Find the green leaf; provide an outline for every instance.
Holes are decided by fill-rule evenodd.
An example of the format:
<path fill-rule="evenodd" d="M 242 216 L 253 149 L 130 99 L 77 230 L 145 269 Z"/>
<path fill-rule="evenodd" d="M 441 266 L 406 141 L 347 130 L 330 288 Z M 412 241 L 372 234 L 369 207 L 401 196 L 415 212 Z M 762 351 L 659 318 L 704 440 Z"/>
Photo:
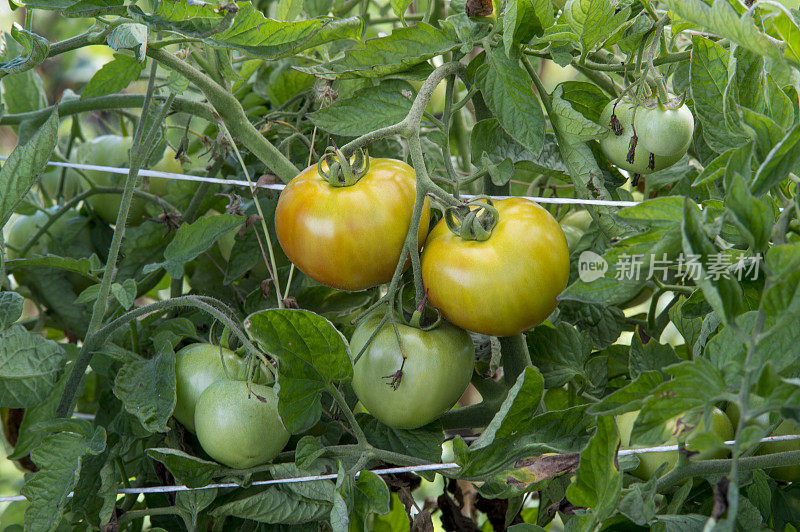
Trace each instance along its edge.
<path fill-rule="evenodd" d="M 57 110 L 54 110 L 46 121 L 26 143 L 16 146 L 0 170 L 0 227 L 5 226 L 14 210 L 31 188 L 39 179 L 54 148 L 57 140 L 59 119 Z"/>
<path fill-rule="evenodd" d="M 307 14 L 312 17 L 318 17 L 323 16 L 328 14 L 331 9 L 333 4 L 333 0 L 305 0 L 304 4 L 304 8 Z"/>
<path fill-rule="evenodd" d="M 114 380 L 114 394 L 123 402 L 125 410 L 137 417 L 145 429 L 150 432 L 164 432 L 168 430 L 167 423 L 175 407 L 176 399 L 175 353 L 167 342 L 156 342 L 160 344 L 157 355 L 149 359 L 132 361 L 122 366 Z"/>
<path fill-rule="evenodd" d="M 740 15 L 728 1 L 716 1 L 711 5 L 702 0 L 665 0 L 663 4 L 683 19 L 693 23 L 706 31 L 722 36 L 760 56 L 768 56 L 779 60 L 783 59 L 786 48 L 786 43 L 776 40 L 761 32 L 754 21 L 752 11 L 748 10 L 746 14 Z"/>
<path fill-rule="evenodd" d="M 622 485 L 622 476 L 616 464 L 616 454 L 620 444 L 620 437 L 614 419 L 610 417 L 597 417 L 597 430 L 590 440 L 587 446 L 581 453 L 580 464 L 576 473 L 576 480 L 568 487 L 566 495 L 568 500 L 577 506 L 590 508 L 599 522 L 612 515 L 619 501 Z"/>
<path fill-rule="evenodd" d="M 545 147 L 539 155 L 535 156 L 506 133 L 496 118 L 483 119 L 475 124 L 470 135 L 470 149 L 472 161 L 482 161 L 485 153 L 489 163 L 501 166 L 507 159 L 514 164 L 515 168 L 528 168 L 533 171 L 567 180 L 566 170 L 557 150 L 550 149 L 556 145 L 554 138 L 546 138 Z"/>
<path fill-rule="evenodd" d="M 123 54 L 115 54 L 113 60 L 107 63 L 99 70 L 92 77 L 84 89 L 81 94 L 81 99 L 91 98 L 101 96 L 118 92 L 126 88 L 132 82 L 138 79 L 146 63 L 141 63 L 131 56 Z"/>
<path fill-rule="evenodd" d="M 371 513 L 386 514 L 390 511 L 390 492 L 388 487 L 382 478 L 375 474 L 369 471 L 360 471 L 359 476 L 353 484 L 354 504 L 354 508 L 355 512 L 365 517 Z"/>
<path fill-rule="evenodd" d="M 642 373 L 661 369 L 669 365 L 680 362 L 680 360 L 672 347 L 668 344 L 660 344 L 654 339 L 643 345 L 638 334 L 635 334 L 631 342 L 629 360 L 629 371 L 632 378 L 636 378 Z"/>
<path fill-rule="evenodd" d="M 493 474 L 505 466 L 519 459 L 546 453 L 560 453 L 577 451 L 585 445 L 589 438 L 589 429 L 594 425 L 593 417 L 586 415 L 586 404 L 572 408 L 541 414 L 533 417 L 525 430 L 510 437 L 496 438 L 491 445 L 472 451 L 457 438 L 454 442 L 454 451 L 456 455 L 456 461 L 462 468 L 459 474 L 463 477 L 485 477 Z"/>
<path fill-rule="evenodd" d="M 584 53 L 588 52 L 601 42 L 607 39 L 627 20 L 630 13 L 630 8 L 617 9 L 616 5 L 606 0 L 590 0 L 585 9 L 586 16 L 582 25 L 572 28 L 578 35 Z M 584 9 L 582 5 L 577 9 Z"/>
<path fill-rule="evenodd" d="M 198 516 L 201 512 L 214 502 L 217 496 L 218 489 L 204 489 L 177 493 L 175 497 L 175 502 L 176 506 L 187 511 L 191 517 L 193 523 L 196 525 Z"/>
<path fill-rule="evenodd" d="M 770 272 L 773 283 L 763 294 L 762 307 L 768 315 L 778 318 L 789 318 L 800 315 L 800 243 L 771 247 L 766 253 L 766 262 Z"/>
<path fill-rule="evenodd" d="M 14 4 L 38 9 L 60 11 L 59 16 L 72 17 L 93 17 L 98 15 L 109 16 L 119 16 L 125 14 L 122 0 L 14 0 Z"/>
<path fill-rule="evenodd" d="M 695 112 L 702 126 L 703 136 L 711 148 L 720 153 L 739 146 L 747 139 L 741 127 L 740 118 L 731 114 L 735 112 L 736 106 L 726 88 L 729 82 L 727 68 L 730 53 L 712 40 L 694 36 L 691 58 L 691 88 L 695 106 Z"/>
<path fill-rule="evenodd" d="M 412 92 L 412 86 L 407 82 L 400 80 L 386 80 L 376 86 L 370 86 L 355 92 L 352 97 L 339 99 L 315 112 L 307 115 L 316 126 L 333 134 L 345 136 L 358 136 L 402 121 L 408 113 L 413 102 L 410 96 Z"/>
<path fill-rule="evenodd" d="M 189 487 L 201 487 L 210 483 L 216 473 L 220 470 L 220 466 L 216 463 L 198 458 L 176 449 L 166 448 L 151 448 L 146 450 L 146 454 L 150 457 L 164 464 L 174 477 L 177 483 L 185 485 Z"/>
<path fill-rule="evenodd" d="M 694 412 L 712 406 L 714 401 L 719 400 L 727 390 L 728 384 L 721 373 L 706 359 L 699 358 L 689 362 L 684 362 L 665 369 L 673 378 L 652 390 L 651 396 L 645 400 L 632 431 L 631 440 L 641 444 L 663 444 L 665 422 L 681 414 Z"/>
<path fill-rule="evenodd" d="M 12 272 L 23 270 L 31 270 L 50 269 L 59 270 L 64 272 L 77 274 L 86 279 L 99 284 L 100 280 L 94 273 L 99 265 L 97 257 L 75 259 L 70 257 L 64 257 L 52 255 L 47 255 L 42 257 L 36 257 L 20 259 L 15 259 L 7 262 L 8 269 Z M 51 275 L 54 272 L 46 272 Z"/>
<path fill-rule="evenodd" d="M 564 132 L 577 139 L 588 140 L 600 138 L 609 131 L 608 126 L 599 123 L 600 114 L 608 99 L 598 87 L 589 83 L 572 81 L 559 84 L 553 92 L 551 101 L 554 111 L 559 115 L 559 122 Z"/>
<path fill-rule="evenodd" d="M 500 408 L 482 434 L 471 446 L 471 450 L 477 450 L 491 445 L 496 438 L 503 438 L 512 437 L 519 432 L 524 433 L 527 427 L 532 420 L 539 406 L 544 387 L 544 380 L 541 373 L 534 367 L 528 367 L 519 376 L 509 391 Z"/>
<path fill-rule="evenodd" d="M 105 449 L 106 433 L 102 427 L 98 427 L 89 441 L 82 435 L 69 432 L 62 432 L 46 436 L 40 446 L 32 451 L 31 458 L 40 470 L 27 479 L 21 492 L 30 502 L 25 512 L 26 530 L 39 531 L 52 531 L 57 528 L 68 496 L 78 480 L 82 459 L 88 454 L 98 454 Z"/>
<path fill-rule="evenodd" d="M 275 12 L 276 19 L 283 21 L 293 21 L 299 16 L 302 10 L 303 6 L 302 0 L 279 0 Z"/>
<path fill-rule="evenodd" d="M 726 207 L 734 222 L 740 228 L 752 250 L 764 250 L 768 245 L 774 219 L 771 209 L 767 203 L 754 197 L 750 192 L 743 178 L 735 176 L 730 183 L 725 196 Z"/>
<path fill-rule="evenodd" d="M 88 455 L 82 460 L 79 479 L 75 486 L 71 504 L 74 513 L 84 519 L 95 527 L 99 528 L 108 523 L 114 510 L 117 497 L 117 464 L 111 456 L 110 450 L 106 449 L 103 453 L 95 455 Z"/>
<path fill-rule="evenodd" d="M 656 519 L 658 523 L 663 525 L 666 532 L 700 532 L 704 530 L 704 525 L 706 525 L 709 519 L 706 515 L 686 514 L 684 515 L 657 515 Z"/>
<path fill-rule="evenodd" d="M 637 525 L 644 526 L 651 522 L 655 516 L 656 512 L 656 483 L 657 477 L 655 476 L 645 483 L 635 483 L 624 490 L 622 496 L 619 509 L 621 512 Z"/>
<path fill-rule="evenodd" d="M 270 73 L 269 80 L 264 90 L 272 105 L 276 107 L 281 106 L 295 96 L 312 88 L 315 82 L 315 78 L 303 72 L 298 71 L 292 68 L 289 62 L 275 69 Z M 334 103 L 339 102 L 338 98 Z"/>
<path fill-rule="evenodd" d="M 387 426 L 368 414 L 358 413 L 356 417 L 369 442 L 375 447 L 426 460 L 432 462 L 437 462 L 441 460 L 441 446 L 445 439 L 440 422 L 433 422 L 423 427 L 411 430 L 407 429 L 398 429 Z"/>
<path fill-rule="evenodd" d="M 604 397 L 601 401 L 590 406 L 588 412 L 594 415 L 615 415 L 640 409 L 643 402 L 655 388 L 665 380 L 660 371 L 646 371 L 641 373 L 628 385 Z"/>
<path fill-rule="evenodd" d="M 64 390 L 69 374 L 65 372 L 45 399 L 38 404 L 25 410 L 24 416 L 18 430 L 19 435 L 13 452 L 7 457 L 11 460 L 18 460 L 29 455 L 31 451 L 41 443 L 46 434 L 35 429 L 37 426 L 55 418 L 55 412 Z"/>
<path fill-rule="evenodd" d="M 604 174 L 598 165 L 590 147 L 587 143 L 566 133 L 565 127 L 562 123 L 562 116 L 554 112 L 550 119 L 558 139 L 558 146 L 563 162 L 567 169 L 575 188 L 576 198 L 611 199 L 612 197 L 603 180 L 598 178 Z M 617 208 L 601 206 L 592 209 L 597 213 L 601 232 L 616 235 L 626 228 L 613 219 Z M 602 296 L 591 300 L 595 302 L 605 302 L 607 297 L 612 294 L 606 291 Z M 587 292 L 592 292 L 594 288 L 588 287 Z M 577 290 L 573 289 L 573 294 L 578 295 Z"/>
<path fill-rule="evenodd" d="M 201 218 L 191 224 L 185 224 L 180 226 L 173 239 L 164 250 L 164 263 L 148 265 L 145 269 L 145 274 L 163 267 L 174 280 L 183 276 L 183 268 L 184 264 L 191 261 L 207 250 L 221 237 L 234 229 L 239 228 L 246 219 L 241 216 L 224 214 L 216 216 Z"/>
<path fill-rule="evenodd" d="M 405 21 L 404 16 L 406 11 L 413 1 L 414 0 L 392 0 L 390 1 L 393 11 L 396 16 L 400 18 L 402 23 L 405 25 Z"/>
<path fill-rule="evenodd" d="M 213 517 L 234 516 L 270 524 L 298 524 L 328 518 L 334 501 L 334 483 L 329 480 L 311 482 L 287 484 L 238 490 L 222 504 L 213 509 L 210 513 Z M 300 469 L 290 463 L 273 465 L 273 478 L 289 478 L 329 473 L 333 465 L 329 459 L 319 462 L 309 469 Z"/>
<path fill-rule="evenodd" d="M 147 24 L 151 29 L 164 29 L 177 32 L 188 36 L 201 38 L 210 45 L 238 49 L 255 57 L 275 59 L 292 55 L 325 43 L 342 39 L 360 40 L 364 22 L 358 16 L 341 19 L 326 17 L 294 22 L 284 22 L 267 18 L 249 2 L 237 2 L 238 10 L 233 19 L 216 5 L 207 3 L 160 2 L 154 14 L 146 14 L 136 7 L 128 9 L 134 18 Z"/>
<path fill-rule="evenodd" d="M 515 43 L 527 43 L 536 34 L 541 34 L 543 29 L 551 26 L 555 23 L 554 8 L 550 0 L 511 0 L 506 3 L 502 15 L 504 48 L 506 55 L 510 55 Z"/>
<path fill-rule="evenodd" d="M 16 292 L 2 291 L 0 294 L 0 332 L 19 320 L 23 312 L 24 298 Z"/>
<path fill-rule="evenodd" d="M 679 196 L 670 196 L 646 200 L 634 206 L 622 208 L 617 212 L 617 217 L 629 221 L 641 222 L 645 224 L 649 227 L 674 227 L 679 225 L 683 218 L 683 199 Z"/>
<path fill-rule="evenodd" d="M 325 449 L 314 436 L 306 435 L 301 438 L 298 442 L 295 449 L 295 461 L 298 467 L 302 468 L 306 468 L 310 466 L 326 452 Z"/>
<path fill-rule="evenodd" d="M 754 195 L 759 196 L 763 194 L 786 178 L 790 172 L 795 172 L 800 164 L 800 124 L 796 124 L 778 144 L 774 146 L 760 166 L 753 181 L 751 189 Z"/>
<path fill-rule="evenodd" d="M 23 29 L 16 24 L 11 27 L 11 36 L 23 47 L 25 54 L 1 63 L 0 64 L 0 78 L 10 74 L 14 74 L 27 71 L 42 63 L 48 56 L 50 48 L 50 44 L 48 40 L 36 34 Z"/>
<path fill-rule="evenodd" d="M 702 319 L 698 318 L 691 318 L 684 315 L 683 311 L 683 307 L 688 299 L 681 298 L 676 304 L 671 307 L 668 312 L 671 321 L 674 325 L 685 341 L 685 345 L 691 350 L 700 336 L 702 327 Z"/>
<path fill-rule="evenodd" d="M 589 381 L 585 366 L 592 350 L 592 346 L 590 338 L 578 332 L 576 328 L 566 323 L 561 322 L 554 328 L 546 325 L 540 326 L 526 334 L 529 351 L 535 354 L 536 365 L 544 377 L 544 388 L 550 388 L 562 386 L 577 376 Z"/>
<path fill-rule="evenodd" d="M 486 63 L 477 70 L 475 80 L 487 105 L 498 119 L 501 125 L 506 132 L 534 155 L 539 155 L 543 148 L 545 128 L 544 117 L 538 100 L 531 87 L 531 81 L 526 71 L 516 62 L 509 59 L 499 47 L 487 55 Z"/>
<path fill-rule="evenodd" d="M 280 371 L 277 383 L 280 415 L 287 429 L 294 434 L 302 432 L 314 425 L 321 418 L 321 394 L 331 383 L 352 380 L 353 371 L 347 342 L 340 332 L 325 318 L 304 310 L 272 309 L 251 314 L 245 321 L 245 327 L 252 338 L 268 353 L 278 359 Z"/>
<path fill-rule="evenodd" d="M 11 408 L 25 408 L 35 406 L 44 400 L 53 388 L 62 369 L 65 353 L 61 346 L 55 342 L 46 339 L 38 334 L 30 332 L 20 325 L 14 325 L 0 333 L 0 405 Z"/>
<path fill-rule="evenodd" d="M 742 289 L 733 277 L 727 272 L 715 279 L 713 272 L 709 273 L 709 266 L 712 262 L 714 256 L 718 256 L 719 252 L 708 238 L 700 218 L 700 213 L 694 202 L 687 198 L 684 205 L 684 218 L 682 230 L 683 236 L 683 248 L 685 253 L 698 261 L 700 265 L 699 275 L 693 280 L 702 289 L 704 297 L 725 323 L 729 322 L 739 311 L 742 305 Z"/>
<path fill-rule="evenodd" d="M 458 44 L 440 30 L 424 22 L 419 22 L 415 26 L 395 29 L 389 36 L 366 40 L 363 46 L 348 50 L 343 57 L 321 65 L 297 69 L 328 79 L 343 79 L 357 77 L 375 78 L 407 70 L 434 57 L 456 48 Z"/>
<path fill-rule="evenodd" d="M 123 284 L 117 283 L 113 283 L 111 287 L 111 292 L 114 297 L 125 310 L 129 310 L 134 304 L 137 292 L 137 287 L 136 282 L 132 279 L 126 279 Z"/>
<path fill-rule="evenodd" d="M 3 76 L 2 81 L 2 99 L 5 106 L 5 113 L 23 113 L 38 110 L 47 106 L 47 96 L 42 78 L 34 68 Z M 5 47 L 3 58 L 9 62 L 20 56 L 29 55 L 25 48 L 7 34 L 2 34 Z M 18 144 L 30 137 L 30 131 L 22 131 L 31 128 L 32 123 L 20 125 L 20 137 Z"/>
<path fill-rule="evenodd" d="M 114 51 L 127 50 L 131 50 L 135 54 L 137 62 L 144 63 L 146 56 L 149 29 L 145 24 L 131 23 L 124 23 L 115 27 L 106 38 L 107 43 Z M 115 54 L 115 60 L 121 55 Z M 145 66 L 142 63 L 140 70 Z"/>

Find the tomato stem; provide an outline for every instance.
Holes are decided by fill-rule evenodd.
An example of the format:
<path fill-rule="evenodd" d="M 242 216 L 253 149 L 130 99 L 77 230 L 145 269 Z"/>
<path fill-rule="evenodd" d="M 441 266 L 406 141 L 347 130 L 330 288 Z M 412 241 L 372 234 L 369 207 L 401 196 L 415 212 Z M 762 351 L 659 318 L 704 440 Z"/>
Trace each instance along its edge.
<path fill-rule="evenodd" d="M 169 111 L 174 97 L 174 93 L 169 96 L 157 114 L 149 130 L 145 133 L 145 117 L 147 116 L 155 86 L 157 63 L 152 63 L 145 100 L 143 104 L 141 116 L 136 129 L 130 153 L 130 169 L 125 183 L 107 260 L 98 295 L 94 304 L 84 343 L 74 364 L 56 411 L 56 417 L 66 417 L 71 413 L 80 383 L 94 352 L 89 346 L 94 346 L 97 340 L 96 335 L 106 314 L 111 286 L 117 267 L 117 262 L 122 243 L 139 170 L 148 157 L 155 144 L 156 132 Z M 106 337 L 100 337 L 98 344 Z"/>
<path fill-rule="evenodd" d="M 329 383 L 327 389 L 341 409 L 347 419 L 350 426 L 355 435 L 356 439 L 360 446 L 369 446 L 368 441 L 362 429 L 358 423 L 352 410 L 347 403 L 345 398 L 339 390 L 333 383 Z"/>

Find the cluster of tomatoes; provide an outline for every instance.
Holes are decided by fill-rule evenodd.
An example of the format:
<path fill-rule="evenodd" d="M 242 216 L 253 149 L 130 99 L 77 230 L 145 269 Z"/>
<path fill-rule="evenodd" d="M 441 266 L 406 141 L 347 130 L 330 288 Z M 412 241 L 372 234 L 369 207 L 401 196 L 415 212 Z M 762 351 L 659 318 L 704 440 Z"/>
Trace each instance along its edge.
<path fill-rule="evenodd" d="M 659 102 L 646 102 L 646 106 L 624 98 L 610 101 L 601 114 L 600 123 L 610 127 L 610 132 L 600 140 L 601 149 L 611 163 L 635 175 L 645 175 L 670 167 L 681 159 L 686 153 L 691 143 L 694 130 L 694 118 L 688 107 L 678 100 L 672 100 L 666 104 Z"/>
<path fill-rule="evenodd" d="M 566 239 L 557 221 L 544 209 L 529 200 L 516 198 L 493 202 L 494 220 L 485 239 L 466 239 L 452 231 L 445 219 L 438 221 L 429 234 L 431 215 L 427 197 L 421 207 L 417 237 L 421 250 L 421 274 L 429 303 L 445 318 L 432 329 L 406 323 L 397 315 L 397 329 L 386 321 L 379 332 L 383 314 L 371 315 L 356 328 L 351 340 L 351 353 L 355 360 L 353 387 L 363 407 L 385 424 L 399 428 L 418 428 L 436 419 L 452 407 L 465 390 L 473 373 L 474 347 L 468 331 L 506 337 L 525 331 L 544 320 L 556 308 L 556 298 L 566 285 L 569 272 L 569 254 Z M 413 169 L 404 162 L 388 159 L 369 159 L 367 168 L 356 182 L 344 187 L 327 178 L 327 163 L 311 166 L 290 182 L 282 193 L 275 214 L 276 231 L 284 252 L 301 271 L 324 285 L 345 290 L 362 290 L 390 282 L 401 260 L 415 205 L 416 181 Z M 481 209 L 481 204 L 473 204 L 467 215 Z M 409 398 L 421 398 L 410 405 Z"/>

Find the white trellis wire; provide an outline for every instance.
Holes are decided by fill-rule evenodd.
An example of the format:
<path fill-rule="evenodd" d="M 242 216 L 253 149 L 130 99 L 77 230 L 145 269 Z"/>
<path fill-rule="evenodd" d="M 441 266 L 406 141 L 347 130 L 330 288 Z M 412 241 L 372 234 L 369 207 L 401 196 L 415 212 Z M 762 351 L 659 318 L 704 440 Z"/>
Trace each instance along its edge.
<path fill-rule="evenodd" d="M 121 495 L 132 494 L 172 493 L 222 488 L 237 488 L 242 486 L 235 483 L 217 483 L 195 488 L 190 488 L 184 485 L 142 487 L 134 488 L 121 488 L 116 492 Z M 456 471 L 460 468 L 456 462 L 448 462 L 446 463 L 430 464 L 414 466 L 374 469 L 369 471 L 377 475 L 384 475 L 402 473 L 412 473 L 430 471 Z M 249 486 L 261 486 L 331 480 L 337 479 L 337 474 L 318 475 L 272 479 L 251 482 Z M 618 451 L 618 456 L 625 456 L 641 454 L 675 451 L 679 450 L 679 445 L 669 445 L 632 449 L 625 449 Z M 800 440 L 800 435 L 782 435 L 763 438 L 759 441 L 763 443 Z M 22 501 L 27 500 L 23 495 L 0 497 L 0 503 Z M 733 446 L 734 440 L 723 442 L 727 446 Z M 72 497 L 74 493 L 70 492 L 68 497 Z"/>
<path fill-rule="evenodd" d="M 641 203 L 636 201 L 627 201 L 569 198 L 524 196 L 490 196 L 494 199 L 506 199 L 512 197 L 524 197 L 539 203 L 589 205 L 600 206 L 631 207 Z M 245 187 L 251 187 L 250 182 L 243 180 L 233 180 L 151 170 L 143 170 L 138 171 L 138 176 L 153 177 L 187 181 L 204 182 Z M 46 165 L 58 167 L 94 171 L 101 171 L 123 175 L 130 173 L 128 168 L 54 161 L 48 161 Z M 257 184 L 253 182 L 253 187 L 275 190 L 281 190 L 286 186 L 282 184 Z M 473 198 L 473 195 L 462 195 L 461 198 Z M 0 161 L 8 158 L 0 155 Z"/>

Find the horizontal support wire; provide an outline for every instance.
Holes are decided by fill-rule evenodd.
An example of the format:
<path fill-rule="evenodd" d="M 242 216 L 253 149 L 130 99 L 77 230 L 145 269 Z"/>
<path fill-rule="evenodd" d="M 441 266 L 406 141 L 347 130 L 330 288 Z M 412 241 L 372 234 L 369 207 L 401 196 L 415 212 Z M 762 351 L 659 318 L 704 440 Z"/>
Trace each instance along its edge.
<path fill-rule="evenodd" d="M 170 493 L 223 488 L 238 488 L 243 486 L 235 483 L 216 483 L 200 487 L 192 488 L 182 485 L 123 488 L 116 492 L 121 495 L 132 494 Z M 385 475 L 403 473 L 411 473 L 429 471 L 451 471 L 456 472 L 460 468 L 456 462 L 443 463 L 401 467 L 374 469 L 369 472 L 378 475 Z M 320 481 L 337 479 L 337 474 L 307 476 L 283 478 L 255 481 L 247 486 L 262 486 Z M 680 448 L 678 444 L 634 449 L 625 449 L 618 451 L 618 456 L 625 456 L 652 453 L 676 451 Z M 800 440 L 800 435 L 782 435 L 763 438 L 759 441 L 763 443 L 796 440 Z M 23 495 L 0 497 L 0 503 L 27 500 Z M 723 442 L 727 446 L 733 446 L 734 440 Z M 69 497 L 73 497 L 74 493 L 70 492 Z"/>
<path fill-rule="evenodd" d="M 227 185 L 232 185 L 250 188 L 263 188 L 273 190 L 281 190 L 286 186 L 282 184 L 262 184 L 250 183 L 244 180 L 233 180 L 150 170 L 142 170 L 138 172 L 138 176 L 151 177 L 188 181 L 205 182 Z M 494 199 L 507 199 L 513 197 L 523 197 L 539 203 L 626 207 L 636 206 L 641 202 L 634 201 L 624 201 L 570 198 L 523 196 L 489 196 Z M 48 161 L 46 165 L 58 167 L 94 171 L 101 171 L 123 175 L 128 175 L 129 169 L 125 168 L 86 164 L 54 161 Z M 461 195 L 460 198 L 473 199 L 475 195 Z M 8 158 L 0 155 L 0 162 Z"/>

